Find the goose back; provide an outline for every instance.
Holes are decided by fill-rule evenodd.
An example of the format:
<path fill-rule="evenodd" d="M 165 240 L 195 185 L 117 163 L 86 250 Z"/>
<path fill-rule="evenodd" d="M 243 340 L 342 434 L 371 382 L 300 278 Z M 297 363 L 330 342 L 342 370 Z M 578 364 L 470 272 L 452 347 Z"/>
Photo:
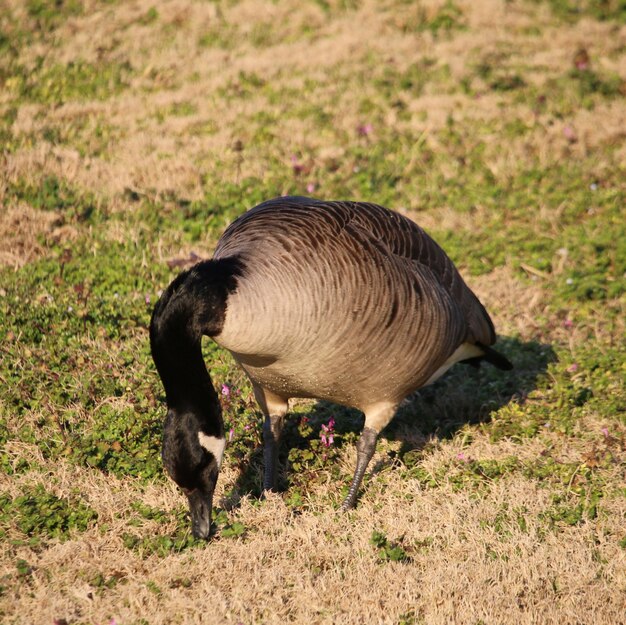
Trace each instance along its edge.
<path fill-rule="evenodd" d="M 232 353 L 253 381 L 283 397 L 312 396 L 364 409 L 382 400 L 395 403 L 429 381 L 464 344 L 492 345 L 496 338 L 491 320 L 443 250 L 416 224 L 399 214 L 374 204 L 354 202 L 322 202 L 298 196 L 270 200 L 245 213 L 226 230 L 216 250 L 215 258 L 238 257 L 244 266 L 236 291 L 229 295 L 224 328 L 214 339 Z"/>

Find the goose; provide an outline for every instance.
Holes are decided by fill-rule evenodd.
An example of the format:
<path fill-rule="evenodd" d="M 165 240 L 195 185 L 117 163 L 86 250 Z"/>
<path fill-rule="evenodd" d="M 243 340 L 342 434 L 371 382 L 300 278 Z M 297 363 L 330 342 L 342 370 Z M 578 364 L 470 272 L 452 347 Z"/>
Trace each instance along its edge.
<path fill-rule="evenodd" d="M 166 471 L 188 498 L 193 536 L 209 538 L 213 495 L 225 448 L 224 426 L 219 399 L 200 351 L 203 334 L 230 352 L 249 378 L 263 416 L 264 491 L 276 488 L 279 443 L 290 397 L 318 398 L 358 409 L 366 416 L 357 447 L 356 469 L 342 510 L 354 507 L 361 482 L 375 450 L 378 435 L 392 419 L 400 403 L 412 392 L 435 381 L 457 362 L 479 363 L 482 359 L 504 370 L 512 368 L 508 359 L 490 347 L 497 340 L 493 324 L 487 312 L 441 247 L 421 228 L 401 214 L 372 203 L 348 201 L 325 201 L 297 196 L 271 199 L 245 212 L 226 229 L 211 258 L 179 274 L 164 291 L 154 308 L 150 325 L 151 354 L 165 390 L 167 410 L 163 431 L 162 456 Z"/>

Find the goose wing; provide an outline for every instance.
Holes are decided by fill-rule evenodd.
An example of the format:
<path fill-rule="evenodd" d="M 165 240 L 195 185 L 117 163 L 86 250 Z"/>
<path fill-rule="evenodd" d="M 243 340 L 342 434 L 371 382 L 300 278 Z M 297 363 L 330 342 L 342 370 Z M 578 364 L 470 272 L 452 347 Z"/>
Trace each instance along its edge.
<path fill-rule="evenodd" d="M 468 341 L 474 343 L 478 342 L 486 346 L 494 344 L 496 340 L 494 325 L 485 308 L 464 281 L 454 264 L 444 251 L 425 231 L 412 221 L 400 214 L 375 204 L 359 202 L 341 203 L 352 215 L 351 221 L 365 229 L 393 255 L 405 259 L 430 271 L 433 277 L 450 295 L 453 301 L 461 310 L 468 326 Z"/>
<path fill-rule="evenodd" d="M 455 266 L 445 252 L 425 231 L 403 215 L 372 203 L 344 201 L 323 201 L 297 196 L 288 196 L 269 200 L 249 210 L 232 223 L 223 235 L 216 251 L 216 257 L 241 252 L 244 247 L 266 238 L 276 220 L 280 221 L 282 225 L 291 224 L 293 236 L 304 237 L 303 242 L 311 237 L 313 230 L 309 231 L 310 220 L 319 219 L 335 233 L 358 230 L 359 236 L 367 238 L 387 256 L 394 256 L 403 261 L 407 269 L 423 276 L 425 272 L 449 293 L 451 301 L 461 312 L 467 324 L 467 341 L 487 346 L 493 344 L 496 339 L 494 327 L 489 315 L 478 299 L 465 283 Z"/>

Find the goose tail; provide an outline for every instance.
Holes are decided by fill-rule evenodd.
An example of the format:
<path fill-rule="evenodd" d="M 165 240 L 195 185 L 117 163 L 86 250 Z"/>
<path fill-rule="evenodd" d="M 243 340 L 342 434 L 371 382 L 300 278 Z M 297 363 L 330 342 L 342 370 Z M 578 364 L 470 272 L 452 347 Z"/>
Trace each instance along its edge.
<path fill-rule="evenodd" d="M 509 370 L 513 369 L 513 364 L 503 355 L 494 349 L 479 342 L 474 343 L 483 353 L 482 355 L 461 361 L 463 364 L 467 364 L 476 367 L 478 367 L 483 360 L 502 370 Z"/>

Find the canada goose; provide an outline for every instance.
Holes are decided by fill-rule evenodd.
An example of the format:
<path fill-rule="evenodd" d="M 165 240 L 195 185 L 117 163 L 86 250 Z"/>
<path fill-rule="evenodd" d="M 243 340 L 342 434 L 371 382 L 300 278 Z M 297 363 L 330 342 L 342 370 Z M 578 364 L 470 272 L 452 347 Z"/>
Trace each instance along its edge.
<path fill-rule="evenodd" d="M 485 360 L 502 369 L 511 369 L 511 362 L 489 347 L 496 339 L 493 323 L 481 303 L 468 287 L 447 255 L 421 228 L 404 216 L 375 204 L 355 202 L 327 202 L 301 197 L 281 197 L 264 202 L 242 215 L 228 227 L 217 246 L 213 257 L 180 274 L 166 289 L 154 309 L 150 329 L 152 355 L 165 389 L 168 411 L 164 426 L 163 455 L 165 469 L 188 497 L 194 536 L 207 538 L 209 534 L 213 493 L 225 448 L 224 428 L 219 400 L 201 355 L 201 337 L 205 334 L 230 351 L 251 380 L 257 401 L 264 415 L 264 489 L 276 487 L 278 445 L 290 397 L 314 397 L 356 408 L 365 413 L 365 425 L 357 445 L 356 471 L 342 509 L 353 508 L 365 470 L 374 452 L 378 434 L 389 423 L 401 401 L 413 391 L 433 382 L 456 362 Z"/>

